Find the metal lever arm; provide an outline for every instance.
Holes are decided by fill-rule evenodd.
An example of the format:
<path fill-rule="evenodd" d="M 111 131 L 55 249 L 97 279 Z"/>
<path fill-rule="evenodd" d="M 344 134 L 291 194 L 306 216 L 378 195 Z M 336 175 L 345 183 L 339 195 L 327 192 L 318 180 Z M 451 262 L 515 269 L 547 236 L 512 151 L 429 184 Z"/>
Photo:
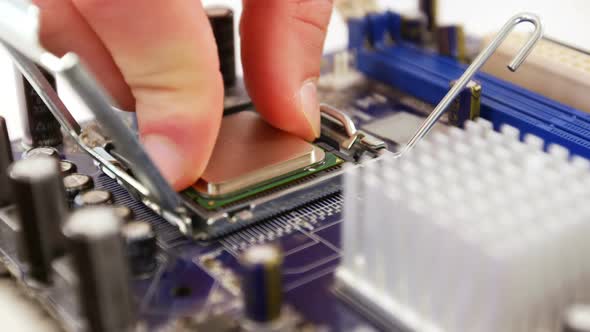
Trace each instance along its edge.
<path fill-rule="evenodd" d="M 410 150 L 425 136 L 426 136 L 442 115 L 448 108 L 453 101 L 464 88 L 481 67 L 485 64 L 488 59 L 496 50 L 513 29 L 519 24 L 525 22 L 533 24 L 535 28 L 531 36 L 512 61 L 507 67 L 512 71 L 516 71 L 530 53 L 538 41 L 542 38 L 543 32 L 543 28 L 539 17 L 534 14 L 528 13 L 521 13 L 512 17 L 502 28 L 491 43 L 482 51 L 466 70 L 453 87 L 449 91 L 423 123 L 414 135 L 404 147 L 395 154 L 399 156 Z"/>
<path fill-rule="evenodd" d="M 80 131 L 79 126 L 61 102 L 55 93 L 50 91 L 33 63 L 42 66 L 50 72 L 63 78 L 69 83 L 76 93 L 94 114 L 101 127 L 114 141 L 118 149 L 131 163 L 130 167 L 136 177 L 141 183 L 141 193 L 154 199 L 164 210 L 175 211 L 180 207 L 181 203 L 179 196 L 166 181 L 140 144 L 135 135 L 119 121 L 112 109 L 114 101 L 84 66 L 76 55 L 72 53 L 59 57 L 45 50 L 39 41 L 40 14 L 39 9 L 29 0 L 0 0 L 0 45 L 5 45 L 19 68 L 37 91 L 57 118 L 75 139 Z"/>

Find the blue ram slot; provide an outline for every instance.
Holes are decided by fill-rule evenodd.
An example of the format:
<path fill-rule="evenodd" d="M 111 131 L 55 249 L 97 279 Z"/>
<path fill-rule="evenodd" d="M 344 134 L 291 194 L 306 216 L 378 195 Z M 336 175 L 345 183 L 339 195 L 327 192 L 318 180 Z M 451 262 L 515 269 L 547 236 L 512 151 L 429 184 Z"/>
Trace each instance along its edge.
<path fill-rule="evenodd" d="M 503 80 L 491 75 L 481 73 L 477 75 L 487 82 L 490 82 L 504 87 L 512 93 L 525 97 L 534 99 L 538 102 L 552 109 L 563 111 L 564 113 L 573 118 L 583 119 L 588 122 L 590 122 L 590 114 L 573 108 L 539 94 L 530 91 L 524 88 Z M 456 62 L 452 59 L 446 57 L 442 57 L 435 54 L 428 53 L 408 43 L 405 43 L 403 48 L 407 51 L 413 51 L 428 55 L 442 65 L 446 65 L 448 67 L 455 67 L 462 71 L 468 66 Z"/>
<path fill-rule="evenodd" d="M 517 101 L 525 101 L 529 106 L 535 106 L 550 113 L 555 116 L 567 121 L 583 121 L 590 126 L 590 114 L 575 109 L 505 81 L 484 73 L 481 73 L 476 76 L 478 81 L 482 83 L 485 87 L 498 87 L 495 93 L 501 93 L 510 98 Z M 418 49 L 412 46 L 408 47 L 405 43 L 403 46 L 388 49 L 383 51 L 393 55 L 392 50 L 403 59 L 408 60 L 413 64 L 427 68 L 439 73 L 446 73 L 446 75 L 457 78 L 462 74 L 466 66 L 451 59 L 431 54 Z"/>
<path fill-rule="evenodd" d="M 482 74 L 476 78 L 483 86 L 483 95 L 487 96 L 493 99 L 519 110 L 522 112 L 549 122 L 575 135 L 585 138 L 590 137 L 590 122 L 574 114 L 580 112 L 569 108 L 561 109 L 549 107 L 538 100 L 534 98 L 526 98 L 518 94 L 514 94 L 511 90 L 488 79 L 490 75 Z M 422 60 L 420 56 L 424 57 L 424 54 L 404 54 L 404 47 L 397 47 L 380 53 L 386 52 L 388 58 L 391 57 L 391 61 L 401 62 L 406 66 L 413 66 L 420 65 L 418 71 L 423 70 L 433 77 L 439 77 L 443 82 L 447 82 L 457 78 L 463 71 L 462 69 L 450 70 L 451 74 L 443 75 L 442 72 L 449 68 L 436 62 L 436 59 L 429 57 L 424 61 L 415 61 Z"/>
<path fill-rule="evenodd" d="M 351 25 L 352 34 L 364 34 L 364 40 L 374 46 L 376 51 L 368 52 L 358 43 L 350 47 L 358 51 L 358 68 L 370 77 L 395 86 L 404 91 L 433 104 L 437 103 L 449 89 L 449 82 L 459 77 L 467 67 L 451 59 L 400 41 L 396 47 L 387 47 L 385 41 L 386 31 L 398 27 L 390 18 L 393 13 L 389 12 L 382 14 L 373 14 L 364 19 L 364 24 Z M 554 143 L 566 146 L 573 153 L 589 157 L 590 153 L 588 141 L 590 134 L 590 115 L 571 108 L 549 99 L 486 74 L 477 74 L 476 79 L 483 85 L 482 104 L 482 116 L 491 120 L 497 128 L 502 123 L 507 123 L 519 128 L 524 133 L 533 133 L 543 138 L 549 143 Z"/>
<path fill-rule="evenodd" d="M 394 86 L 403 91 L 427 102 L 435 104 L 448 92 L 450 79 L 446 77 L 441 77 L 422 70 L 417 70 L 401 61 L 392 61 L 391 56 L 384 55 L 379 52 L 374 52 L 359 50 L 357 56 L 357 65 L 359 70 L 371 78 Z M 520 129 L 523 134 L 530 133 L 541 137 L 548 143 L 560 144 L 567 148 L 574 154 L 590 158 L 590 141 L 567 132 L 553 125 L 515 109 L 508 104 L 495 100 L 483 94 L 481 103 L 482 105 L 481 116 L 491 121 L 497 129 L 503 123 L 509 124 Z"/>
<path fill-rule="evenodd" d="M 364 40 L 374 45 L 383 45 L 382 40 L 383 34 L 371 34 L 367 31 L 390 31 L 396 41 L 401 38 L 400 32 L 401 16 L 394 12 L 389 11 L 377 14 L 372 14 L 365 18 L 358 18 L 350 21 L 349 28 L 350 34 L 364 35 Z M 509 93 L 521 96 L 554 110 L 563 112 L 562 117 L 565 121 L 570 120 L 582 119 L 590 123 L 590 114 L 569 107 L 558 102 L 487 74 L 479 74 L 476 78 L 483 83 L 493 83 L 505 88 Z M 454 79 L 460 76 L 466 67 L 466 66 L 448 57 L 440 56 L 434 52 L 426 50 L 410 43 L 399 41 L 402 46 L 399 51 L 404 52 L 416 52 L 412 54 L 419 57 L 421 61 L 432 61 L 438 65 L 437 70 L 450 71 L 449 74 L 455 75 Z M 350 48 L 357 49 L 362 48 L 364 45 L 357 42 L 354 46 L 351 39 Z M 407 57 L 412 60 L 412 55 Z"/>

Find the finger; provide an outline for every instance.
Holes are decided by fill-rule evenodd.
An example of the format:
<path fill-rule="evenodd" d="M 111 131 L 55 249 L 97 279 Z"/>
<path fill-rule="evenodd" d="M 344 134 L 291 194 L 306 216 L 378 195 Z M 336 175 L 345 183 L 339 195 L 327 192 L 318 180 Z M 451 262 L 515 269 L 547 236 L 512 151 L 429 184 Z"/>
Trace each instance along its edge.
<path fill-rule="evenodd" d="M 320 137 L 320 118 L 316 84 L 320 71 L 320 65 L 324 40 L 332 9 L 332 0 L 244 0 L 244 9 L 241 23 L 242 59 L 247 87 L 257 109 L 265 119 L 275 126 L 310 140 Z"/>
<path fill-rule="evenodd" d="M 142 140 L 148 152 L 171 184 L 177 189 L 185 188 L 195 182 L 202 173 L 211 154 L 220 125 L 223 106 L 223 86 L 214 38 L 206 15 L 200 1 L 172 0 L 166 1 L 148 0 L 72 0 L 75 6 L 97 34 L 111 54 L 115 62 L 120 69 L 136 100 L 136 108 Z"/>
<path fill-rule="evenodd" d="M 123 78 L 123 76 L 111 57 L 108 51 L 98 37 L 81 16 L 69 0 L 34 0 L 35 4 L 41 8 L 41 42 L 48 50 L 60 56 L 68 52 L 74 52 L 80 56 L 94 74 L 116 100 L 121 108 L 125 110 L 134 110 L 135 102 L 130 90 Z"/>

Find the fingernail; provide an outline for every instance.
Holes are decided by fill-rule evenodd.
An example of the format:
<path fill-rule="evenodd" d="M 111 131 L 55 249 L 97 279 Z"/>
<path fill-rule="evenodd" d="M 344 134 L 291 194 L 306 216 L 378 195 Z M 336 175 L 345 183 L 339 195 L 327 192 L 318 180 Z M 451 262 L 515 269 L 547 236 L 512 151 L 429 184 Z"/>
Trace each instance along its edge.
<path fill-rule="evenodd" d="M 299 92 L 300 101 L 301 105 L 301 109 L 312 129 L 314 134 L 314 137 L 317 138 L 320 136 L 320 118 L 319 103 L 317 95 L 317 89 L 315 81 L 309 81 L 303 85 Z"/>
<path fill-rule="evenodd" d="M 184 168 L 183 158 L 181 153 L 174 142 L 165 136 L 157 135 L 148 135 L 143 137 L 142 141 L 148 154 L 157 166 L 164 177 L 173 187 L 176 187 L 177 182 L 180 180 L 184 171 L 183 166 Z"/>

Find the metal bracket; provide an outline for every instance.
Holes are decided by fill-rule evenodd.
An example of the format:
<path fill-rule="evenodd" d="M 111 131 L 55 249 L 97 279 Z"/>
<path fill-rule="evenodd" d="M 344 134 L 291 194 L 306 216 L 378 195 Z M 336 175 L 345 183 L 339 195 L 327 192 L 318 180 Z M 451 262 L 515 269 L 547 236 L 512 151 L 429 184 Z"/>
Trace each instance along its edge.
<path fill-rule="evenodd" d="M 335 108 L 331 106 L 323 103 L 320 107 L 320 114 L 322 118 L 341 128 L 345 135 L 344 139 L 340 143 L 342 149 L 350 150 L 355 143 L 361 138 L 361 134 L 357 130 L 355 125 L 353 121 L 343 113 Z"/>
<path fill-rule="evenodd" d="M 382 149 L 386 149 L 387 146 L 385 142 L 367 133 L 358 130 L 350 117 L 341 111 L 327 104 L 320 104 L 320 114 L 323 121 L 325 121 L 338 128 L 337 132 L 331 128 L 325 127 L 323 129 L 323 134 L 334 139 L 339 142 L 341 150 L 348 151 L 354 150 L 355 146 L 367 149 L 375 152 Z"/>
<path fill-rule="evenodd" d="M 18 67 L 55 116 L 77 142 L 107 169 L 130 184 L 144 196 L 156 202 L 162 209 L 174 212 L 181 210 L 181 201 L 179 196 L 166 181 L 139 142 L 137 138 L 119 119 L 113 111 L 116 104 L 88 70 L 82 65 L 77 55 L 73 53 L 69 53 L 60 58 L 45 50 L 39 41 L 40 9 L 27 0 L 5 0 L 0 3 L 0 10 L 3 14 L 0 20 L 0 41 L 6 48 Z M 83 145 L 79 138 L 80 127 L 35 65 L 39 65 L 55 75 L 61 77 L 69 83 L 79 97 L 93 113 L 101 126 L 116 144 L 119 152 L 131 162 L 130 167 L 138 181 Z"/>

